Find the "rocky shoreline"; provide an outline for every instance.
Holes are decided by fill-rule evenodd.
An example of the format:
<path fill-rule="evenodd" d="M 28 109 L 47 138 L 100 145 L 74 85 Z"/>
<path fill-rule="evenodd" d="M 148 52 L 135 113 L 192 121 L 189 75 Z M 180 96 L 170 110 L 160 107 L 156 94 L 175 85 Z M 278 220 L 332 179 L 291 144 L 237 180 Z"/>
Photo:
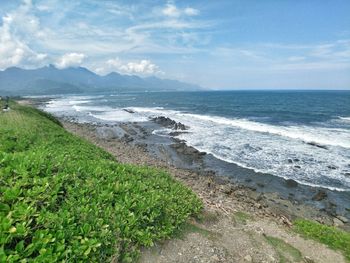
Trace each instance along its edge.
<path fill-rule="evenodd" d="M 171 263 L 206 262 L 210 263 L 227 262 L 304 262 L 311 263 L 346 262 L 344 256 L 338 251 L 332 250 L 326 246 L 315 241 L 304 238 L 294 232 L 293 220 L 300 217 L 314 220 L 331 225 L 336 225 L 344 229 L 349 229 L 348 219 L 339 214 L 334 213 L 335 209 L 331 210 L 321 210 L 316 206 L 306 202 L 296 200 L 294 197 L 304 198 L 315 197 L 315 202 L 322 203 L 322 207 L 332 200 L 332 194 L 322 189 L 316 189 L 308 195 L 301 193 L 307 190 L 300 190 L 301 185 L 291 180 L 276 180 L 276 177 L 262 176 L 246 169 L 217 162 L 211 155 L 197 150 L 189 146 L 183 141 L 176 139 L 176 133 L 187 132 L 186 128 L 167 119 L 159 118 L 153 121 L 137 123 L 113 123 L 88 121 L 84 123 L 75 117 L 65 116 L 59 119 L 67 131 L 85 139 L 111 153 L 119 162 L 156 167 L 167 171 L 177 180 L 191 188 L 201 199 L 204 205 L 203 211 L 199 217 L 189 219 L 184 226 L 179 237 L 176 233 L 173 238 L 160 241 L 149 248 L 143 248 L 139 259 L 140 263 Z M 39 102 L 24 100 L 19 103 L 37 106 Z M 167 131 L 167 136 L 156 134 L 163 126 Z M 283 193 L 278 181 L 283 182 L 284 188 L 290 190 Z M 270 178 L 260 182 L 259 178 Z M 167 125 L 161 125 L 163 119 Z M 299 194 L 290 195 L 293 191 Z"/>
<path fill-rule="evenodd" d="M 151 165 L 168 170 L 173 176 L 193 189 L 202 199 L 207 206 L 220 210 L 227 215 L 234 211 L 243 210 L 261 217 L 265 217 L 277 219 L 283 224 L 290 225 L 295 218 L 305 218 L 315 220 L 321 223 L 338 226 L 349 230 L 349 210 L 341 209 L 333 202 L 334 193 L 326 189 L 310 189 L 311 187 L 303 186 L 292 180 L 287 180 L 269 175 L 258 174 L 248 169 L 238 168 L 234 165 L 228 163 L 226 169 L 222 169 L 222 165 L 215 158 L 188 145 L 183 141 L 177 139 L 176 135 L 187 130 L 185 126 L 170 119 L 160 116 L 147 123 L 126 123 L 106 124 L 100 123 L 92 124 L 86 123 L 80 124 L 66 118 L 62 121 L 66 129 L 87 139 L 114 154 L 118 161 L 141 165 Z M 159 136 L 152 132 L 160 127 L 164 127 L 172 130 L 170 136 Z M 233 171 L 234 175 L 224 176 L 228 171 Z M 279 191 L 273 191 L 274 187 Z"/>

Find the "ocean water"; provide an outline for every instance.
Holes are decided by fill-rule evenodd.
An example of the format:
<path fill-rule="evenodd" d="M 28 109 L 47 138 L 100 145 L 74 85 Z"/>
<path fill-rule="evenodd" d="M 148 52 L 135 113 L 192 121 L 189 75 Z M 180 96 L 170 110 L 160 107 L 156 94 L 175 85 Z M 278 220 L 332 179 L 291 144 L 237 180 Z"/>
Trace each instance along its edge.
<path fill-rule="evenodd" d="M 350 191 L 350 91 L 213 91 L 211 92 L 172 92 L 108 94 L 85 96 L 66 96 L 58 97 L 49 101 L 44 108 L 48 111 L 59 116 L 73 116 L 83 122 L 141 122 L 148 121 L 151 117 L 165 116 L 189 126 L 188 133 L 181 134 L 177 138 L 185 140 L 187 144 L 213 155 L 219 159 L 258 171 L 293 180 L 305 185 L 319 186 L 339 191 Z M 160 129 L 153 132 L 162 136 L 169 136 L 170 129 Z M 131 109 L 134 113 L 127 112 L 123 109 Z"/>

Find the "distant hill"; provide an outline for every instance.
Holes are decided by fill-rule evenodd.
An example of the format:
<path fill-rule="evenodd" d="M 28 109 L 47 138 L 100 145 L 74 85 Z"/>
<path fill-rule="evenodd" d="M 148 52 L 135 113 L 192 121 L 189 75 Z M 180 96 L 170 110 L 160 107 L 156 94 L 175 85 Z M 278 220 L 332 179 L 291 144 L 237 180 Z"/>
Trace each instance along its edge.
<path fill-rule="evenodd" d="M 51 65 L 41 68 L 29 70 L 13 67 L 0 72 L 0 95 L 45 95 L 94 92 L 107 92 L 144 91 L 190 91 L 199 90 L 203 89 L 199 86 L 182 82 L 175 80 L 162 79 L 155 77 L 149 77 L 143 78 L 133 75 L 124 75 L 114 72 L 105 76 L 101 76 L 94 73 L 83 67 L 59 69 Z"/>

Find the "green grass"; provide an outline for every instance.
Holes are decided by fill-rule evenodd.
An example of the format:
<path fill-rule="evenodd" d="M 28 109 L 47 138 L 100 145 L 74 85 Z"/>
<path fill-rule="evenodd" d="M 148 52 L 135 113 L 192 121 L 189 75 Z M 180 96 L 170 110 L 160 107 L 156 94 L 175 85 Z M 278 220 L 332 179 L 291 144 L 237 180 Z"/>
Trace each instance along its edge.
<path fill-rule="evenodd" d="M 308 238 L 310 238 L 329 246 L 330 248 L 342 251 L 347 260 L 350 262 L 350 233 L 341 230 L 335 227 L 323 225 L 312 221 L 301 219 L 294 221 L 294 230 L 299 233 Z"/>
<path fill-rule="evenodd" d="M 269 236 L 265 236 L 266 240 L 274 247 L 279 256 L 279 261 L 280 263 L 293 262 L 301 262 L 302 260 L 302 255 L 300 251 L 292 246 L 281 239 L 275 237 Z"/>
<path fill-rule="evenodd" d="M 151 246 L 154 242 L 171 236 L 191 215 L 196 214 L 201 210 L 202 204 L 193 192 L 171 178 L 166 172 L 148 167 L 143 167 L 121 164 L 115 161 L 112 155 L 97 147 L 65 131 L 55 118 L 30 107 L 21 106 L 12 102 L 10 112 L 0 112 L 0 262 L 54 262 L 58 261 L 69 262 L 108 262 L 113 258 L 125 263 L 136 259 L 140 246 Z"/>

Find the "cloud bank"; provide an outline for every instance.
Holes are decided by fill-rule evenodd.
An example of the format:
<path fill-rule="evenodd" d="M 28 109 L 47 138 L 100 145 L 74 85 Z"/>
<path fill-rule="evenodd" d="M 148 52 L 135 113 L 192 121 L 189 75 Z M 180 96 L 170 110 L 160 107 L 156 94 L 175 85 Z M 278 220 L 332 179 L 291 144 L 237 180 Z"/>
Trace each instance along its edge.
<path fill-rule="evenodd" d="M 86 57 L 86 55 L 81 53 L 66 53 L 68 54 L 64 54 L 61 58 L 60 57 L 57 63 L 55 64 L 57 68 L 61 69 L 69 67 L 76 67 L 81 66 L 83 62 Z"/>

